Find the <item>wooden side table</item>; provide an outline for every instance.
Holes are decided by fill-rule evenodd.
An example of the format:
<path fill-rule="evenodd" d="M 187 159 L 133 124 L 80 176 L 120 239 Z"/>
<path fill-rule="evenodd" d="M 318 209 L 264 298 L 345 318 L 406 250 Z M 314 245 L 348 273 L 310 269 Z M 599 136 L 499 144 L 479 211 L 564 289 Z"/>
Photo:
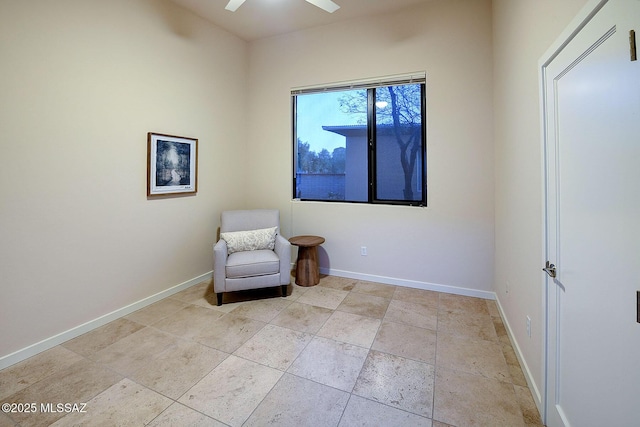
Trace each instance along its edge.
<path fill-rule="evenodd" d="M 317 285 L 319 282 L 319 269 L 317 257 L 317 247 L 326 241 L 324 238 L 319 236 L 306 235 L 290 237 L 289 241 L 291 244 L 299 247 L 296 265 L 295 283 L 300 286 L 308 287 Z"/>

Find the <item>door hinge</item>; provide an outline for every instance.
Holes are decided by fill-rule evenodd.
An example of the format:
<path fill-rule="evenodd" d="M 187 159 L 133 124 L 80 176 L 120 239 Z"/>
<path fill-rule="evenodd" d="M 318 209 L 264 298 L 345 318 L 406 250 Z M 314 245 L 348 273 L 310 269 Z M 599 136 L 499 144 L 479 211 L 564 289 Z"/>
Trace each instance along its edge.
<path fill-rule="evenodd" d="M 636 61 L 637 59 L 636 44 L 635 32 L 634 30 L 630 30 L 629 40 L 630 44 L 630 60 L 632 61 Z"/>

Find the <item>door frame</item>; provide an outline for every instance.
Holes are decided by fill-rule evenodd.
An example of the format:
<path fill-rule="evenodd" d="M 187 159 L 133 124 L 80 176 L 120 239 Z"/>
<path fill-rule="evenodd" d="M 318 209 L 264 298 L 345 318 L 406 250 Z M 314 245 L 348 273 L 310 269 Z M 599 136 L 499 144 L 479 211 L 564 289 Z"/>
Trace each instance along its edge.
<path fill-rule="evenodd" d="M 549 180 L 550 166 L 555 165 L 554 153 L 550 152 L 550 145 L 548 131 L 549 127 L 547 118 L 549 111 L 547 95 L 547 86 L 549 82 L 547 74 L 547 68 L 562 51 L 602 8 L 610 0 L 589 0 L 572 21 L 543 55 L 539 61 L 538 69 L 540 97 L 540 105 L 542 165 L 542 211 L 543 227 L 541 268 L 549 258 L 549 243 L 548 234 L 551 222 L 555 223 L 555 219 L 549 218 L 548 210 L 549 204 Z M 543 288 L 543 319 L 544 317 L 542 354 L 543 360 L 543 384 L 540 405 L 542 420 L 545 426 L 548 422 L 550 389 L 549 391 L 549 381 L 550 375 L 555 375 L 555 364 L 550 364 L 550 357 L 554 357 L 557 346 L 557 335 L 549 328 L 551 317 L 555 316 L 557 284 L 547 274 L 541 271 L 541 280 Z"/>

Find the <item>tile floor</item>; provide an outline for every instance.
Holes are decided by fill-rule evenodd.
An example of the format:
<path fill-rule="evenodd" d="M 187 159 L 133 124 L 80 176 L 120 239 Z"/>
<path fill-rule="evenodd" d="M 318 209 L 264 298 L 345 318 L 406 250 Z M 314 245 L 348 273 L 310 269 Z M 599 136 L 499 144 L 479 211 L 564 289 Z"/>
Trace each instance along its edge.
<path fill-rule="evenodd" d="M 279 288 L 225 295 L 225 301 L 234 301 L 217 308 L 211 282 L 204 282 L 17 364 L 0 371 L 0 403 L 35 403 L 36 413 L 0 413 L 0 426 L 94 425 L 153 426 L 433 426 L 541 426 L 538 413 L 496 307 L 493 301 L 329 276 L 324 276 L 317 287 L 303 288 L 291 284 L 288 298 L 262 298 L 279 294 Z M 59 408 L 57 403 L 86 404 Z"/>

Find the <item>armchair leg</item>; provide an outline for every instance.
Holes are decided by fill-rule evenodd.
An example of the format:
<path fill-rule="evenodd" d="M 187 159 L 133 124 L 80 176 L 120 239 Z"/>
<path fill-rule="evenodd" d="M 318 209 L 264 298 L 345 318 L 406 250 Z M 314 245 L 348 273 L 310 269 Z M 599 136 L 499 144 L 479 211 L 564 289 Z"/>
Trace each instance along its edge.
<path fill-rule="evenodd" d="M 224 293 L 220 292 L 216 294 L 217 298 L 217 306 L 221 306 L 222 304 L 222 300 L 223 294 Z"/>
<path fill-rule="evenodd" d="M 281 285 L 281 287 L 282 297 L 286 297 L 287 295 L 287 289 L 288 285 Z"/>

